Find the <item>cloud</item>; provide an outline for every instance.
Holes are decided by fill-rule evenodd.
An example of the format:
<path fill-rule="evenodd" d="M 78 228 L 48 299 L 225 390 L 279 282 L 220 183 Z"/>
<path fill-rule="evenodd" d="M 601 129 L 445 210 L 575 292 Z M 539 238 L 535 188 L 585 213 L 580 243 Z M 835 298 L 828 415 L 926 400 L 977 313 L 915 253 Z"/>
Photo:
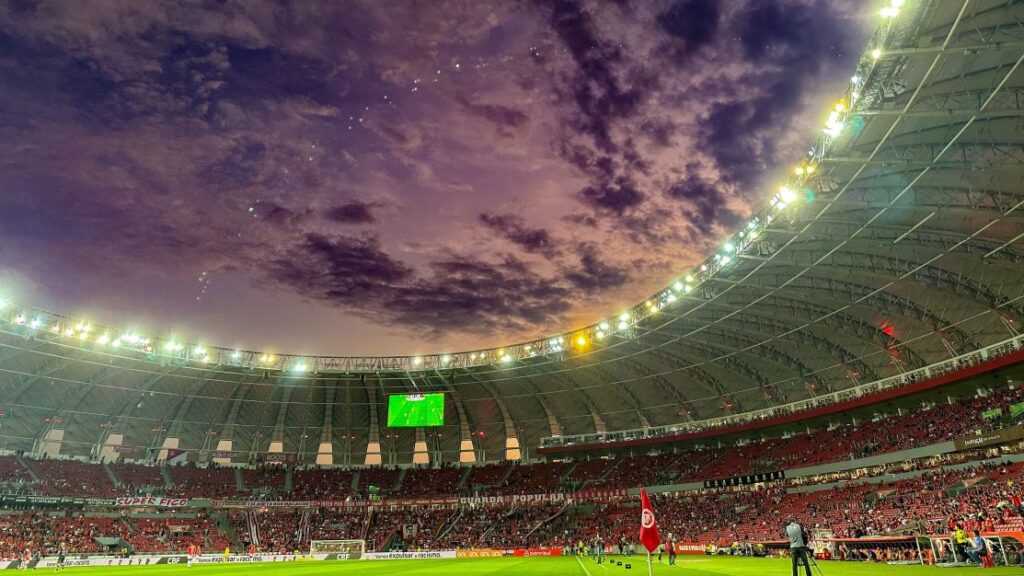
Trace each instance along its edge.
<path fill-rule="evenodd" d="M 612 290 L 625 284 L 629 279 L 628 270 L 611 264 L 601 259 L 597 249 L 594 245 L 583 245 L 579 251 L 579 267 L 566 270 L 565 277 L 575 288 L 590 292 Z"/>
<path fill-rule="evenodd" d="M 358 201 L 354 201 L 349 203 L 333 206 L 325 211 L 324 215 L 329 221 L 344 224 L 373 224 L 378 220 L 373 212 L 373 205 Z"/>
<path fill-rule="evenodd" d="M 690 164 L 687 168 L 688 174 L 683 178 L 670 184 L 665 192 L 671 199 L 685 202 L 685 211 L 690 217 L 688 222 L 704 236 L 713 232 L 716 225 L 730 226 L 738 222 L 738 216 L 727 207 L 727 199 L 718 185 L 700 175 L 696 164 Z"/>
<path fill-rule="evenodd" d="M 668 35 L 669 39 L 666 43 L 669 57 L 677 62 L 683 62 L 695 52 L 704 46 L 709 45 L 714 39 L 720 22 L 719 4 L 718 0 L 679 0 L 658 15 L 656 21 L 660 29 Z"/>
<path fill-rule="evenodd" d="M 440 333 L 451 331 L 477 332 L 492 329 L 524 330 L 536 325 L 552 322 L 569 309 L 569 291 L 558 283 L 536 275 L 522 262 L 510 256 L 495 264 L 470 257 L 452 257 L 431 262 L 428 267 L 430 274 L 418 274 L 413 269 L 389 256 L 374 237 L 330 236 L 311 234 L 272 263 L 266 274 L 266 280 L 277 286 L 326 304 L 344 308 L 358 315 L 386 325 Z"/>
<path fill-rule="evenodd" d="M 493 124 L 497 129 L 499 134 L 505 137 L 510 137 L 518 130 L 526 125 L 529 121 L 529 116 L 520 109 L 503 105 L 474 103 L 464 96 L 458 96 L 458 102 L 466 111 Z"/>
<path fill-rule="evenodd" d="M 849 60 L 863 45 L 859 5 L 821 0 L 664 0 L 653 2 L 447 0 L 413 9 L 377 2 L 230 2 L 189 4 L 158 0 L 146 3 L 104 2 L 82 11 L 72 3 L 0 3 L 0 166 L 6 185 L 0 197 L 0 256 L 5 267 L 29 270 L 54 292 L 42 304 L 68 302 L 87 308 L 117 309 L 136 294 L 145 294 L 146 312 L 196 323 L 247 315 L 261 299 L 297 296 L 337 314 L 322 320 L 328 331 L 347 317 L 381 322 L 380 340 L 455 330 L 476 346 L 482 335 L 529 335 L 601 312 L 602 300 L 573 298 L 584 289 L 617 304 L 646 295 L 665 269 L 684 269 L 763 199 L 764 182 L 780 164 L 801 154 L 821 115 L 810 104 L 844 88 Z M 200 306 L 180 293 L 203 270 L 219 276 Z M 248 286 L 255 275 L 263 280 L 248 298 L 234 292 L 211 314 L 217 286 Z M 304 329 L 289 334 L 268 319 L 267 331 L 306 349 Z M 500 242 L 498 253 L 475 246 L 483 228 Z M 53 268 L 76 281 L 48 283 Z"/>
<path fill-rule="evenodd" d="M 503 214 L 481 213 L 478 218 L 490 229 L 498 233 L 504 238 L 521 247 L 527 252 L 541 254 L 549 259 L 556 257 L 560 252 L 556 241 L 546 229 L 530 228 L 525 224 L 525 220 L 518 216 L 510 214 Z"/>

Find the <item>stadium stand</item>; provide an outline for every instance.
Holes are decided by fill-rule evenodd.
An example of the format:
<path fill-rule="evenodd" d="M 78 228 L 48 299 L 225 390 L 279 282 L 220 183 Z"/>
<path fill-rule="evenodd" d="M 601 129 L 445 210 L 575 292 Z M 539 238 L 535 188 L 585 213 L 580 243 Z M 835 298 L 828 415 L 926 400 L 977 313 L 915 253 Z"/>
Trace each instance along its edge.
<path fill-rule="evenodd" d="M 80 320 L 0 299 L 0 382 L 3 452 L 0 459 L 0 558 L 13 558 L 26 547 L 50 551 L 63 544 L 85 555 L 126 544 L 133 553 L 174 551 L 189 547 L 306 551 L 314 539 L 363 539 L 370 550 L 567 547 L 601 536 L 607 544 L 632 544 L 636 534 L 638 488 L 650 487 L 662 531 L 712 551 L 748 542 L 779 546 L 781 518 L 795 518 L 826 538 L 840 539 L 840 558 L 923 562 L 915 548 L 877 546 L 880 537 L 946 537 L 958 527 L 1024 540 L 1024 352 L 1020 231 L 1022 131 L 1005 117 L 1019 113 L 1021 42 L 1024 4 L 982 1 L 975 6 L 920 0 L 876 34 L 822 131 L 799 163 L 784 170 L 790 179 L 715 252 L 650 297 L 593 325 L 534 342 L 427 357 L 300 357 L 200 346 L 93 326 Z M 386 396 L 410 384 L 444 394 L 459 433 L 427 434 L 415 427 L 383 433 Z M 146 452 L 154 465 L 118 462 L 119 455 Z M 256 466 L 275 443 L 282 464 Z M 457 463 L 466 455 L 480 459 L 469 471 Z"/>

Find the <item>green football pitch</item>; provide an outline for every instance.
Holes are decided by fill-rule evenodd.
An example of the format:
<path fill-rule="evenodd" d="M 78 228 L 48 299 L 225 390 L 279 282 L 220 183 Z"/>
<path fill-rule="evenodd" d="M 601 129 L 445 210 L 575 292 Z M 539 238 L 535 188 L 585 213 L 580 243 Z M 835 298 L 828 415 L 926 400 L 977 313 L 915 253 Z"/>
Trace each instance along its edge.
<path fill-rule="evenodd" d="M 620 558 L 609 556 L 610 563 L 599 565 L 587 558 L 564 557 L 560 558 L 511 558 L 468 560 L 411 560 L 294 562 L 283 564 L 266 564 L 198 565 L 193 567 L 161 565 L 157 566 L 70 568 L 66 572 L 72 575 L 94 576 L 280 576 L 357 575 L 377 576 L 426 575 L 481 576 L 487 575 L 536 576 L 572 575 L 577 576 L 645 576 L 646 568 L 643 557 Z M 680 557 L 676 566 L 654 563 L 654 573 L 660 576 L 672 574 L 702 576 L 790 576 L 790 565 L 787 559 L 758 559 L 715 557 Z M 928 566 L 892 566 L 876 564 L 821 561 L 821 574 L 815 571 L 815 576 L 914 576 L 976 573 L 991 576 L 1013 575 L 1020 576 L 1024 571 L 1021 567 L 1002 567 L 981 571 L 977 568 L 939 568 Z M 613 564 L 619 559 L 632 564 L 630 571 Z"/>

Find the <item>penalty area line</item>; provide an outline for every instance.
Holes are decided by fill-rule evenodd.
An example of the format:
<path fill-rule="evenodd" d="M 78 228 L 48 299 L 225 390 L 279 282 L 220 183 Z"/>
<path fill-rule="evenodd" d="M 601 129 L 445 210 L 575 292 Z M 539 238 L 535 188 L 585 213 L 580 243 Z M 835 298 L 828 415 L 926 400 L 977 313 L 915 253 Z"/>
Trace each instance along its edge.
<path fill-rule="evenodd" d="M 588 569 L 585 566 L 582 561 L 581 561 L 579 556 L 575 556 L 576 559 L 579 565 L 586 575 L 587 576 L 592 576 Z"/>

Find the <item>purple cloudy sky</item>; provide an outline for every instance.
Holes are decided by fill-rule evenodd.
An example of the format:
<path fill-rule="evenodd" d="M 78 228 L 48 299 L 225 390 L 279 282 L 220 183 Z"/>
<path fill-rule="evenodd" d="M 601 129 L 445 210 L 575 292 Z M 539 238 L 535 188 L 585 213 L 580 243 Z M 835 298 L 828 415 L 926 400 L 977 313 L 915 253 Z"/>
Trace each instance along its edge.
<path fill-rule="evenodd" d="M 310 354 L 423 353 L 501 344 L 599 320 L 664 285 L 710 250 L 760 204 L 819 129 L 829 104 L 841 94 L 874 22 L 874 5 L 827 0 L 509 1 L 93 1 L 12 0 L 0 4 L 0 289 L 27 303 L 207 343 Z"/>

